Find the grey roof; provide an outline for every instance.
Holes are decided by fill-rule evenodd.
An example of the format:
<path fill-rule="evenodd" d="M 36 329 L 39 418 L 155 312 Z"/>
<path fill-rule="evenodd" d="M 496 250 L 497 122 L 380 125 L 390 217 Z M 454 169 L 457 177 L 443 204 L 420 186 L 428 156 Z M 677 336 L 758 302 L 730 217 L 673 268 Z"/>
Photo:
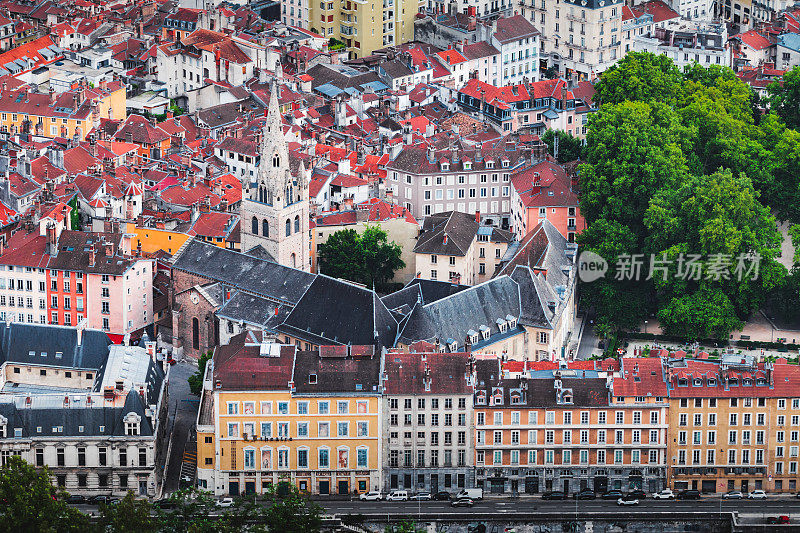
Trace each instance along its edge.
<path fill-rule="evenodd" d="M 407 285 L 407 287 L 418 286 L 422 293 L 422 304 L 429 304 L 436 301 L 471 287 L 468 285 L 457 284 L 447 281 L 430 280 L 419 278 L 413 278 Z"/>
<path fill-rule="evenodd" d="M 36 365 L 44 365 L 97 370 L 103 366 L 108 356 L 108 346 L 112 343 L 103 331 L 86 329 L 82 331 L 80 345 L 78 341 L 78 332 L 76 328 L 58 326 L 0 322 L 0 365 L 4 362 L 13 362 Z"/>
<path fill-rule="evenodd" d="M 299 351 L 295 356 L 292 378 L 297 394 L 332 393 L 352 393 L 375 394 L 379 393 L 379 383 L 381 363 L 381 356 L 359 358 L 347 357 L 338 358 L 320 357 L 319 351 Z M 313 384 L 309 378 L 312 373 L 317 378 Z"/>
<path fill-rule="evenodd" d="M 318 275 L 279 329 L 321 345 L 332 344 L 373 345 L 381 347 L 393 347 L 397 329 L 397 323 L 389 311 L 374 291 L 348 282 L 323 275 Z"/>
<path fill-rule="evenodd" d="M 293 304 L 297 302 L 314 280 L 315 275 L 303 271 L 280 265 L 276 263 L 194 240 L 184 247 L 174 259 L 173 268 L 205 277 L 210 280 L 215 280 L 271 300 Z"/>
<path fill-rule="evenodd" d="M 415 253 L 455 256 L 465 256 L 477 233 L 479 226 L 475 216 L 457 211 L 450 211 L 431 215 L 425 218 L 422 231 L 414 248 Z"/>
<path fill-rule="evenodd" d="M 60 407 L 46 408 L 26 408 L 7 398 L 0 398 L 0 414 L 8 420 L 8 432 L 13 436 L 13 428 L 22 428 L 22 438 L 113 436 L 125 436 L 124 416 L 133 411 L 141 417 L 140 436 L 152 436 L 155 432 L 145 412 L 145 407 L 138 393 L 130 391 L 126 397 L 125 406 L 112 408 L 102 406 L 67 408 Z M 36 430 L 41 427 L 41 432 Z"/>
<path fill-rule="evenodd" d="M 420 301 L 422 300 L 422 290 L 418 284 L 410 285 L 411 284 L 395 292 L 382 297 L 381 300 L 383 302 L 387 309 L 392 310 L 400 309 L 405 307 L 412 308 Z"/>
<path fill-rule="evenodd" d="M 314 78 L 312 82 L 312 89 L 315 89 L 322 85 L 329 84 L 343 90 L 349 87 L 358 88 L 365 84 L 376 81 L 381 81 L 377 73 L 373 71 L 360 71 L 348 66 L 340 65 L 317 64 L 307 70 L 306 73 Z"/>
<path fill-rule="evenodd" d="M 455 340 L 459 348 L 465 347 L 469 330 L 480 331 L 481 326 L 489 327 L 491 335 L 500 334 L 497 319 L 504 319 L 509 315 L 519 318 L 522 305 L 519 286 L 511 277 L 501 276 L 426 305 L 415 307 L 400 335 L 399 342 L 410 344 L 418 340 L 449 342 L 448 339 Z"/>
<path fill-rule="evenodd" d="M 291 307 L 287 305 L 280 305 L 260 297 L 237 290 L 231 297 L 217 312 L 217 316 L 233 321 L 254 324 L 273 332 L 289 314 Z"/>

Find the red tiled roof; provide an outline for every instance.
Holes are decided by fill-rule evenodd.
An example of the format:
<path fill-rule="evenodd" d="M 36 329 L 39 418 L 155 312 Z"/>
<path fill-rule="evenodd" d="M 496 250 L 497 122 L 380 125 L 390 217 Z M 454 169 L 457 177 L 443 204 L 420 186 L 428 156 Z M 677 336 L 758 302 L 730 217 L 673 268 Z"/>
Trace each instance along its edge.
<path fill-rule="evenodd" d="M 621 375 L 614 377 L 613 386 L 615 396 L 637 396 L 641 397 L 652 396 L 667 397 L 668 390 L 660 358 L 621 358 Z"/>
<path fill-rule="evenodd" d="M 511 182 L 525 207 L 566 206 L 578 206 L 578 195 L 571 190 L 571 181 L 562 166 L 547 160 L 545 160 L 511 176 Z"/>
<path fill-rule="evenodd" d="M 737 38 L 749 47 L 755 50 L 762 50 L 769 47 L 773 44 L 766 36 L 756 30 L 750 30 L 746 32 L 738 34 L 731 37 L 733 39 Z"/>
<path fill-rule="evenodd" d="M 466 353 L 389 353 L 385 356 L 385 374 L 387 378 L 384 391 L 388 394 L 472 394 L 472 388 L 467 379 L 467 367 L 470 355 Z M 430 382 L 430 386 L 426 387 L 425 380 L 427 369 Z"/>
<path fill-rule="evenodd" d="M 660 0 L 652 0 L 636 7 L 644 11 L 643 12 L 653 15 L 653 23 L 657 23 L 681 17 L 677 12 L 671 9 L 667 4 Z"/>

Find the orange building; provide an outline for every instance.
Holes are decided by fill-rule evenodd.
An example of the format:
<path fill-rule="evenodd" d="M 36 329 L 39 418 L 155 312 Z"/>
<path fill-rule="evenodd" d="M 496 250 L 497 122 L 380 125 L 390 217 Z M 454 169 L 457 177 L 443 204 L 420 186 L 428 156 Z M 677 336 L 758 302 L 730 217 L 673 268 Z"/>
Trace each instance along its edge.
<path fill-rule="evenodd" d="M 476 360 L 476 389 L 474 404 L 476 485 L 491 493 L 556 491 L 573 492 L 588 489 L 601 493 L 611 489 L 656 491 L 664 487 L 668 403 L 659 360 L 625 359 L 622 369 L 569 368 L 562 364 L 561 368 L 544 370 L 524 369 L 520 372 L 511 373 L 495 359 Z M 637 378 L 644 377 L 652 394 L 640 396 Z"/>

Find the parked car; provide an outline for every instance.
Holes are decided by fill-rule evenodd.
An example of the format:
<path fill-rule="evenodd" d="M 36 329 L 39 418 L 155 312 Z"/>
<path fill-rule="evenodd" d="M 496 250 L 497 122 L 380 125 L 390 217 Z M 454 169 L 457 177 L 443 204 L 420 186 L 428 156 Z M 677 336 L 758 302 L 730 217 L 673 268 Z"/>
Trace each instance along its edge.
<path fill-rule="evenodd" d="M 748 499 L 757 500 L 763 500 L 767 499 L 767 494 L 762 490 L 752 490 L 748 495 Z"/>
<path fill-rule="evenodd" d="M 729 491 L 725 493 L 722 495 L 722 499 L 743 499 L 743 496 L 744 497 L 742 492 L 737 490 L 732 490 L 734 491 Z"/>
<path fill-rule="evenodd" d="M 86 502 L 86 497 L 82 495 L 72 494 L 67 497 L 65 501 L 69 504 L 82 504 Z"/>
<path fill-rule="evenodd" d="M 216 502 L 216 506 L 223 508 L 231 507 L 232 506 L 234 501 L 232 497 L 225 497 Z"/>
<path fill-rule="evenodd" d="M 581 500 L 593 500 L 597 497 L 594 491 L 586 489 L 574 494 L 574 499 Z"/>
<path fill-rule="evenodd" d="M 616 500 L 623 497 L 625 495 L 619 490 L 613 490 L 605 492 L 600 497 L 604 500 Z"/>
<path fill-rule="evenodd" d="M 436 492 L 433 496 L 433 500 L 440 501 L 448 501 L 451 499 L 451 495 L 449 492 L 445 491 L 438 491 L 440 492 Z"/>
<path fill-rule="evenodd" d="M 646 499 L 647 495 L 643 490 L 635 489 L 636 490 L 629 491 L 626 496 L 631 496 L 641 500 Z"/>
<path fill-rule="evenodd" d="M 409 498 L 408 492 L 404 490 L 395 490 L 388 494 L 385 499 L 387 501 L 407 501 Z"/>
<path fill-rule="evenodd" d="M 409 498 L 410 500 L 421 501 L 428 501 L 432 500 L 432 496 L 431 496 L 430 492 L 420 492 L 413 495 Z"/>
<path fill-rule="evenodd" d="M 697 490 L 690 489 L 681 491 L 677 495 L 677 499 L 686 500 L 697 500 L 701 499 L 701 493 Z"/>
<path fill-rule="evenodd" d="M 86 503 L 96 505 L 98 505 L 102 503 L 107 504 L 113 499 L 110 495 L 96 495 L 90 497 L 86 499 Z"/>
<path fill-rule="evenodd" d="M 782 516 L 772 517 L 767 517 L 767 523 L 770 524 L 789 524 L 790 520 L 788 515 L 780 515 Z"/>
<path fill-rule="evenodd" d="M 672 490 L 667 488 L 655 493 L 653 493 L 652 498 L 655 499 L 666 500 L 675 499 L 675 495 Z"/>
<path fill-rule="evenodd" d="M 617 499 L 617 505 L 621 506 L 625 506 L 638 505 L 639 503 L 639 499 L 635 497 L 628 495 L 623 496 Z"/>
<path fill-rule="evenodd" d="M 359 500 L 364 501 L 379 501 L 383 498 L 379 491 L 371 491 L 364 493 L 360 494 Z"/>
<path fill-rule="evenodd" d="M 550 491 L 542 493 L 542 500 L 562 500 L 566 499 L 565 493 L 560 491 Z"/>
<path fill-rule="evenodd" d="M 474 505 L 474 501 L 470 498 L 466 497 L 458 498 L 452 500 L 450 504 L 453 507 L 471 507 Z"/>

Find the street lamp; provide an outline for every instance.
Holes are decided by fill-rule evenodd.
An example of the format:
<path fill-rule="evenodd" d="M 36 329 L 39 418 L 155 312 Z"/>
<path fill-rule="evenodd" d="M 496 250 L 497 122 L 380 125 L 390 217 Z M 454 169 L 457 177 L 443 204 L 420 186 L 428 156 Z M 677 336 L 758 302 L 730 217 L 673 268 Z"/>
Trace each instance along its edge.
<path fill-rule="evenodd" d="M 647 327 L 648 321 L 646 320 L 644 320 L 644 324 L 645 330 L 644 332 L 646 335 L 647 331 Z"/>

